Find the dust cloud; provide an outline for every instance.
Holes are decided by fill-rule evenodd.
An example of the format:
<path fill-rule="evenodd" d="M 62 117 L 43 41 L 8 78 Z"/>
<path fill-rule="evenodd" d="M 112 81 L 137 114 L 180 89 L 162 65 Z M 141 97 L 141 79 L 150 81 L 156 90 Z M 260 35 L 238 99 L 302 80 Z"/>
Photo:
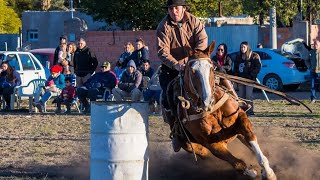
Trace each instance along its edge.
<path fill-rule="evenodd" d="M 171 147 L 170 141 L 163 142 L 150 142 L 149 180 L 172 180 L 176 179 L 193 180 L 204 180 L 211 179 L 220 180 L 218 179 L 242 180 L 251 179 L 246 176 L 241 175 L 234 170 L 228 163 L 213 156 L 205 160 L 198 158 L 198 162 L 195 162 L 193 155 L 188 153 L 183 150 L 177 153 L 174 153 Z M 260 147 L 265 155 L 269 160 L 271 166 L 275 172 L 279 180 L 318 180 L 320 176 L 320 155 L 305 149 L 295 142 L 274 135 L 276 134 L 281 134 L 277 128 L 268 129 L 268 128 L 259 127 L 256 130 Z M 236 139 L 229 146 L 230 151 L 237 157 L 243 160 L 259 173 L 257 179 L 261 179 L 261 169 L 253 153 L 244 145 Z"/>

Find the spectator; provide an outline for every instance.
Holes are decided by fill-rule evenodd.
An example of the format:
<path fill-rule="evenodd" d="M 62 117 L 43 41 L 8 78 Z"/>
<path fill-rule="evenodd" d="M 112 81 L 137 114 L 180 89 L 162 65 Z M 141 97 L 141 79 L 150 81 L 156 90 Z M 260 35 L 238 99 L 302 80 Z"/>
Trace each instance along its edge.
<path fill-rule="evenodd" d="M 256 53 L 252 51 L 247 41 L 245 41 L 240 44 L 240 52 L 236 57 L 234 67 L 234 75 L 252 80 L 256 81 L 257 76 L 260 71 L 261 67 L 261 63 L 260 56 Z M 240 97 L 246 99 L 246 103 L 252 107 L 247 111 L 248 116 L 249 115 L 254 115 L 253 96 L 252 98 L 253 92 L 253 87 L 240 84 L 238 85 L 239 91 L 239 93 L 238 93 Z"/>
<path fill-rule="evenodd" d="M 134 60 L 135 64 L 138 68 L 140 68 L 142 64 L 142 60 L 145 59 L 149 59 L 149 52 L 148 48 L 145 44 L 145 43 L 142 38 L 139 38 L 135 41 L 136 45 L 136 49 L 132 54 L 130 57 L 130 60 Z"/>
<path fill-rule="evenodd" d="M 77 48 L 75 44 L 76 43 L 71 43 L 73 42 L 69 43 L 68 42 L 67 48 L 67 52 L 66 59 L 68 62 L 68 64 L 71 70 L 72 74 L 74 74 L 74 55 Z"/>
<path fill-rule="evenodd" d="M 153 68 L 151 68 L 149 60 L 143 60 L 142 63 L 141 73 L 143 77 L 142 76 L 142 80 L 143 98 L 144 100 L 149 102 L 149 104 L 151 111 L 155 112 L 159 110 L 156 109 L 160 107 L 157 106 L 160 105 L 160 100 L 161 88 L 159 89 L 149 88 L 156 82 L 152 82 L 155 80 L 159 80 L 159 78 L 157 79 L 155 79 L 154 74 L 155 76 Z"/>
<path fill-rule="evenodd" d="M 83 86 L 77 89 L 77 94 L 80 101 L 83 105 L 85 109 L 83 113 L 89 113 L 90 111 L 90 105 L 86 98 L 88 97 L 91 101 L 96 101 L 98 95 L 102 95 L 107 87 L 108 89 L 112 90 L 117 84 L 117 82 L 116 75 L 110 70 L 111 68 L 111 64 L 107 61 L 105 61 L 101 66 L 101 72 L 96 73 L 87 80 L 83 85 Z M 106 94 L 107 98 L 110 94 Z"/>
<path fill-rule="evenodd" d="M 0 72 L 0 96 L 1 94 L 2 95 L 6 103 L 5 111 L 6 110 L 10 110 L 10 100 L 11 94 L 15 93 L 14 92 L 14 87 L 21 85 L 21 78 L 19 73 L 10 66 L 8 62 L 2 62 Z M 0 102 L 1 100 L 1 96 L 0 97 Z"/>
<path fill-rule="evenodd" d="M 224 43 L 220 44 L 219 44 L 217 48 L 216 55 L 212 58 L 213 62 L 217 65 L 219 71 L 229 74 L 232 74 L 232 60 L 228 53 L 228 49 L 226 44 Z"/>
<path fill-rule="evenodd" d="M 71 108 L 72 102 L 73 102 L 75 97 L 76 91 L 74 86 L 72 86 L 72 82 L 71 78 L 67 77 L 65 79 L 65 88 L 63 88 L 60 95 L 56 100 L 57 104 L 57 108 L 56 113 L 61 113 L 61 104 L 62 104 L 66 105 L 67 111 L 64 113 L 71 113 Z"/>
<path fill-rule="evenodd" d="M 120 56 L 119 60 L 116 62 L 116 66 L 114 70 L 114 71 L 116 75 L 118 80 L 122 79 L 121 78 L 122 73 L 126 70 L 127 63 L 128 63 L 130 59 L 129 58 L 134 50 L 134 47 L 132 43 L 131 42 L 127 42 L 124 47 L 124 51 Z"/>
<path fill-rule="evenodd" d="M 316 82 L 320 72 L 320 44 L 319 40 L 315 39 L 314 42 L 314 48 L 312 48 L 309 46 L 303 41 L 304 46 L 309 50 L 309 58 L 305 61 L 306 65 L 310 71 L 311 83 L 311 103 L 315 103 L 316 99 Z"/>
<path fill-rule="evenodd" d="M 95 71 L 98 64 L 97 58 L 93 54 L 90 49 L 86 44 L 86 41 L 82 38 L 80 38 L 79 42 L 79 46 L 76 51 L 74 57 L 74 68 L 76 76 L 76 81 L 77 87 L 81 87 L 91 76 Z"/>
<path fill-rule="evenodd" d="M 142 80 L 142 76 L 141 72 L 137 70 L 136 66 L 133 60 L 130 60 L 127 65 L 127 69 L 126 70 L 123 74 L 119 83 L 117 87 L 112 90 L 112 92 L 114 96 L 116 101 L 122 101 L 126 99 L 124 98 L 131 98 L 132 101 L 139 101 L 141 98 L 142 93 L 141 92 L 139 88 Z"/>
<path fill-rule="evenodd" d="M 58 95 L 62 92 L 61 91 L 65 86 L 65 76 L 61 73 L 62 69 L 62 67 L 58 65 L 54 65 L 51 69 L 51 74 L 47 80 L 47 82 L 44 88 L 43 89 L 39 89 L 35 98 L 35 102 L 34 104 L 39 111 L 40 112 L 42 112 L 43 111 L 45 107 L 45 103 L 54 95 Z M 40 100 L 40 98 L 41 94 L 42 96 Z M 54 86 L 51 85 L 54 84 Z M 53 84 L 52 82 L 53 80 Z"/>
<path fill-rule="evenodd" d="M 260 43 L 258 43 L 257 46 L 257 48 L 263 48 L 263 45 Z"/>
<path fill-rule="evenodd" d="M 232 60 L 228 53 L 228 49 L 226 44 L 224 43 L 222 43 L 218 45 L 216 54 L 212 59 L 215 64 L 217 67 L 217 71 L 225 73 L 232 75 Z M 222 78 L 220 78 L 220 82 L 219 83 L 224 86 L 231 92 L 233 96 L 237 98 L 238 97 L 231 82 L 229 80 Z"/>
<path fill-rule="evenodd" d="M 57 65 L 58 63 L 59 57 L 59 53 L 61 49 L 60 48 L 61 45 L 63 44 L 67 44 L 67 37 L 65 35 L 61 35 L 59 39 L 60 39 L 59 45 L 56 49 L 54 55 L 53 65 Z"/>
<path fill-rule="evenodd" d="M 159 76 L 160 83 L 162 90 L 162 102 L 161 102 L 163 110 L 162 113 L 164 121 L 168 123 L 171 129 L 173 128 L 175 118 L 172 113 L 168 104 L 166 94 L 167 86 L 174 78 L 178 76 L 179 71 L 183 70 L 188 59 L 188 54 L 185 47 L 188 45 L 195 50 L 205 50 L 208 45 L 208 39 L 203 23 L 197 18 L 193 15 L 187 11 L 187 6 L 185 0 L 167 0 L 166 8 L 168 13 L 167 14 L 158 25 L 156 35 L 157 33 L 157 49 L 158 55 L 161 61 L 162 61 L 161 72 Z M 177 152 L 181 149 L 181 144 L 178 137 L 174 135 L 172 139 L 172 143 L 174 151 Z"/>
<path fill-rule="evenodd" d="M 161 89 L 156 90 L 152 89 L 149 88 L 151 82 L 150 81 L 152 78 L 154 74 L 154 72 L 153 68 L 151 68 L 149 60 L 143 60 L 141 71 L 143 78 L 141 85 L 142 85 L 144 101 L 148 101 L 151 108 L 155 110 L 157 107 L 157 105 L 160 105 L 160 99 Z"/>
<path fill-rule="evenodd" d="M 58 54 L 58 64 L 60 65 L 62 61 L 66 59 L 67 57 L 67 44 L 66 43 L 62 43 L 60 46 L 60 50 Z"/>
<path fill-rule="evenodd" d="M 72 67 L 67 59 L 64 59 L 61 63 L 63 69 L 62 72 L 66 79 L 67 77 L 70 78 L 72 85 L 72 86 L 76 87 L 76 77 L 74 73 L 74 68 Z"/>

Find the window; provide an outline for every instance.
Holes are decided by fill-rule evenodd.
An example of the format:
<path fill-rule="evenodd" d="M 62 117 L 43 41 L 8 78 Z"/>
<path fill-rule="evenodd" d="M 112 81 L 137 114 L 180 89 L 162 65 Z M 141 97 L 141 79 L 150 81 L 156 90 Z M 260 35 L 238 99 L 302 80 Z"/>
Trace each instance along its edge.
<path fill-rule="evenodd" d="M 258 53 L 260 57 L 261 60 L 271 60 L 271 56 L 264 52 L 256 51 L 256 53 Z"/>
<path fill-rule="evenodd" d="M 14 54 L 8 54 L 6 60 L 12 68 L 13 68 L 18 71 L 20 70 L 20 68 L 18 60 L 16 55 Z"/>
<path fill-rule="evenodd" d="M 38 64 L 38 62 L 35 58 L 31 56 L 32 59 L 34 64 L 35 64 L 36 70 L 41 70 L 41 65 L 42 65 L 41 62 L 42 64 L 41 60 Z M 42 66 L 44 67 L 45 67 L 47 66 Z M 46 63 L 45 61 L 44 63 Z"/>
<path fill-rule="evenodd" d="M 27 31 L 27 40 L 30 41 L 38 41 L 38 30 L 31 30 Z"/>
<path fill-rule="evenodd" d="M 21 63 L 24 71 L 25 70 L 35 70 L 35 68 L 33 64 L 33 62 L 31 58 L 28 54 L 19 54 L 20 60 L 21 58 Z"/>
<path fill-rule="evenodd" d="M 49 62 L 49 56 L 48 55 L 38 54 L 34 54 L 34 55 L 41 63 L 43 67 L 46 67 L 46 62 Z"/>

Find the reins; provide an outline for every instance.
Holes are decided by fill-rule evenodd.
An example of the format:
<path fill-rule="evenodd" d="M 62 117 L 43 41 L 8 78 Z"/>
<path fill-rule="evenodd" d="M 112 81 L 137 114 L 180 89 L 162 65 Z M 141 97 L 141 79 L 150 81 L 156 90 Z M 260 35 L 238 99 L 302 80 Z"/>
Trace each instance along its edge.
<path fill-rule="evenodd" d="M 187 139 L 187 140 L 191 147 L 195 160 L 196 161 L 197 161 L 197 157 L 196 155 L 193 147 L 189 137 L 186 132 L 183 124 L 182 123 L 180 117 L 182 117 L 178 115 L 178 121 L 181 128 L 184 134 Z M 183 89 L 184 91 L 183 84 L 183 79 L 182 72 L 180 69 L 179 74 L 179 78 L 180 92 L 180 96 L 184 97 L 183 96 Z M 187 109 L 183 108 L 184 112 L 186 117 L 189 118 L 188 116 Z M 178 102 L 177 108 L 178 106 L 178 114 L 180 111 L 180 107 Z"/>

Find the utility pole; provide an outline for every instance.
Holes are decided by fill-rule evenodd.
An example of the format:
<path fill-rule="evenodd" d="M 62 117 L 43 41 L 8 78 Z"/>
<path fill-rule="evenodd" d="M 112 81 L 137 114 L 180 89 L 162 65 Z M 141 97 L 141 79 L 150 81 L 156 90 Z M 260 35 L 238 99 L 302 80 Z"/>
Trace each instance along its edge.
<path fill-rule="evenodd" d="M 272 2 L 274 2 L 272 7 L 271 7 L 269 12 L 270 16 L 270 42 L 271 48 L 276 49 L 277 49 L 277 29 L 276 12 L 275 1 Z"/>
<path fill-rule="evenodd" d="M 264 23 L 264 12 L 262 9 L 259 14 L 259 24 L 261 27 Z M 259 5 L 261 9 L 263 6 L 263 0 L 259 0 Z"/>
<path fill-rule="evenodd" d="M 221 0 L 219 0 L 219 17 L 222 17 L 223 15 L 222 7 L 222 3 Z"/>
<path fill-rule="evenodd" d="M 303 18 L 303 11 L 302 8 L 303 10 L 302 6 L 303 0 L 300 0 L 300 17 L 302 22 Z"/>
<path fill-rule="evenodd" d="M 309 14 L 309 31 L 308 36 L 309 44 L 313 43 L 312 42 L 312 31 L 313 17 L 313 10 L 311 6 L 310 5 L 310 1 L 308 4 L 307 11 Z"/>
<path fill-rule="evenodd" d="M 73 13 L 74 10 L 73 5 L 73 0 L 70 0 L 70 8 L 72 20 L 74 18 Z"/>

